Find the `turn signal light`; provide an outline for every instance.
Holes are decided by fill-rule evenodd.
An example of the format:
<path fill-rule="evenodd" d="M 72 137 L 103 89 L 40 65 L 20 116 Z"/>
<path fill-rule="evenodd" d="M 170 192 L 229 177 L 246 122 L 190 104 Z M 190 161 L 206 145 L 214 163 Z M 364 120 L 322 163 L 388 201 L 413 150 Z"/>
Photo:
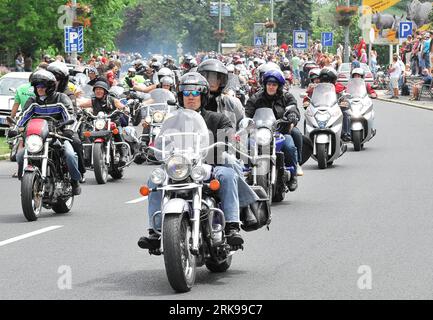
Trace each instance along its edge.
<path fill-rule="evenodd" d="M 84 137 L 88 138 L 91 137 L 91 132 L 89 131 L 85 131 L 84 133 Z"/>
<path fill-rule="evenodd" d="M 116 128 L 112 130 L 112 132 L 114 135 L 118 135 L 119 134 L 119 130 Z"/>
<path fill-rule="evenodd" d="M 218 180 L 215 179 L 210 181 L 209 188 L 213 191 L 218 191 L 220 188 L 220 184 Z"/>
<path fill-rule="evenodd" d="M 148 186 L 142 186 L 140 189 L 140 194 L 143 196 L 148 196 L 150 194 L 150 190 Z"/>

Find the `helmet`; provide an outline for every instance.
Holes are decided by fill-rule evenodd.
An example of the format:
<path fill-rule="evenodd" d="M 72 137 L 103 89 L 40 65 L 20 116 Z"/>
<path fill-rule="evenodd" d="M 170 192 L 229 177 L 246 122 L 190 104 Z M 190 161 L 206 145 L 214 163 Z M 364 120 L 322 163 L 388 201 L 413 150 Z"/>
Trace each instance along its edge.
<path fill-rule="evenodd" d="M 331 83 L 335 84 L 337 79 L 337 74 L 335 70 L 331 68 L 323 68 L 320 73 L 319 78 L 320 78 L 320 82 L 325 83 Z"/>
<path fill-rule="evenodd" d="M 311 69 L 308 74 L 309 79 L 313 80 L 314 79 L 318 78 L 320 75 L 321 69 L 319 68 L 313 68 L 315 69 Z"/>
<path fill-rule="evenodd" d="M 172 70 L 168 68 L 164 67 L 157 72 L 158 83 L 159 82 L 161 82 L 161 79 L 165 77 L 169 77 L 174 78 L 174 74 Z"/>
<path fill-rule="evenodd" d="M 226 68 L 228 72 L 234 72 L 235 68 L 236 67 L 232 64 L 229 65 L 228 64 Z"/>
<path fill-rule="evenodd" d="M 194 58 L 192 59 L 191 59 L 189 63 L 192 69 L 193 68 L 198 67 L 198 64 L 196 59 Z"/>
<path fill-rule="evenodd" d="M 183 98 L 183 90 L 193 90 L 201 92 L 201 107 L 203 107 L 207 104 L 209 96 L 209 84 L 205 77 L 203 77 L 200 73 L 196 72 L 189 72 L 182 76 L 179 81 L 178 92 L 178 100 L 180 105 L 184 107 Z"/>
<path fill-rule="evenodd" d="M 286 66 L 290 65 L 289 64 L 289 60 L 286 58 L 283 59 L 283 64 Z"/>
<path fill-rule="evenodd" d="M 197 71 L 203 76 L 207 79 L 209 78 L 209 73 L 213 72 L 217 73 L 218 79 L 219 81 L 220 79 L 220 88 L 224 88 L 227 84 L 228 80 L 228 73 L 227 69 L 222 62 L 216 59 L 208 59 L 200 64 L 198 67 Z"/>
<path fill-rule="evenodd" d="M 351 77 L 353 78 L 355 74 L 357 74 L 361 76 L 361 78 L 364 78 L 365 73 L 363 69 L 361 68 L 356 68 L 352 70 Z"/>
<path fill-rule="evenodd" d="M 136 73 L 136 69 L 132 67 L 128 69 L 128 73 Z"/>
<path fill-rule="evenodd" d="M 57 89 L 58 92 L 63 92 L 66 90 L 69 80 L 69 70 L 65 63 L 59 61 L 55 61 L 55 62 L 50 63 L 47 68 L 47 70 L 53 74 L 58 82 Z"/>
<path fill-rule="evenodd" d="M 161 68 L 162 66 L 160 62 L 156 61 L 154 62 L 153 63 L 152 61 L 151 66 L 154 70 L 158 72 Z"/>
<path fill-rule="evenodd" d="M 143 63 L 141 59 L 138 59 L 134 61 L 133 64 L 135 66 L 139 66 L 143 65 Z"/>
<path fill-rule="evenodd" d="M 93 87 L 93 91 L 95 91 L 96 88 L 101 88 L 105 90 L 107 94 L 109 91 L 109 86 L 107 82 L 103 81 L 97 81 Z"/>
<path fill-rule="evenodd" d="M 88 67 L 88 73 L 95 73 L 93 74 L 98 75 L 98 72 L 96 68 L 94 67 Z"/>
<path fill-rule="evenodd" d="M 188 54 L 184 56 L 184 60 L 187 64 L 188 63 L 193 59 L 193 56 L 189 54 Z"/>
<path fill-rule="evenodd" d="M 174 85 L 174 81 L 172 77 L 168 76 L 165 76 L 161 78 L 160 82 L 161 86 L 164 85 L 168 85 L 172 86 Z"/>
<path fill-rule="evenodd" d="M 267 71 L 274 70 L 281 70 L 279 66 L 276 64 L 272 62 L 268 62 L 268 63 L 263 64 L 257 69 L 258 71 L 258 75 L 259 79 L 258 79 L 260 84 L 263 84 L 262 79 L 263 81 L 263 76 Z"/>
<path fill-rule="evenodd" d="M 243 64 L 243 63 L 241 59 L 238 59 L 234 60 L 234 62 L 235 65 L 242 64 Z"/>
<path fill-rule="evenodd" d="M 46 91 L 47 95 L 50 96 L 54 94 L 56 90 L 56 79 L 54 75 L 50 72 L 46 70 L 42 69 L 33 73 L 30 78 L 31 85 L 34 87 L 34 91 L 37 96 L 38 96 L 37 90 L 36 87 L 38 84 L 43 84 L 47 87 Z"/>
<path fill-rule="evenodd" d="M 269 81 L 273 80 L 277 82 L 279 86 L 280 87 L 284 86 L 285 82 L 285 78 L 283 74 L 280 70 L 270 70 L 266 72 L 265 72 L 263 76 L 263 85 L 266 85 Z"/>

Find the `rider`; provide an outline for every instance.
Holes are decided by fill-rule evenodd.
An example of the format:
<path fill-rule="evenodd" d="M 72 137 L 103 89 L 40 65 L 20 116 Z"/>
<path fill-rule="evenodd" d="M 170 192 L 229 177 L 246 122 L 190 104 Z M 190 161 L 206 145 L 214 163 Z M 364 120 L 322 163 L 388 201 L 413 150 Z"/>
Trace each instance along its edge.
<path fill-rule="evenodd" d="M 302 176 L 303 172 L 299 162 L 301 163 L 303 138 L 301 133 L 296 126 L 300 118 L 300 113 L 297 107 L 297 103 L 295 97 L 284 89 L 285 80 L 281 71 L 277 70 L 269 70 L 263 76 L 263 90 L 255 94 L 247 101 L 245 111 L 246 117 L 253 118 L 255 113 L 258 108 L 271 108 L 277 120 L 284 119 L 289 125 L 293 125 L 293 129 L 289 130 L 289 134 L 284 134 L 285 138 L 284 145 L 282 149 L 285 157 L 285 166 L 295 166 L 295 174 L 291 176 L 288 186 L 290 191 L 295 191 L 297 187 L 297 175 Z"/>
<path fill-rule="evenodd" d="M 25 110 L 21 119 L 18 124 L 19 127 L 24 127 L 33 115 L 38 114 L 48 114 L 53 117 L 60 118 L 64 121 L 72 119 L 74 112 L 72 102 L 68 96 L 63 93 L 56 92 L 56 78 L 52 73 L 46 70 L 39 70 L 34 73 L 31 78 L 31 84 L 34 88 L 35 96 L 28 99 L 25 106 Z M 63 146 L 67 165 L 71 178 L 72 191 L 74 195 L 79 195 L 81 191 L 80 183 L 81 175 L 78 164 L 78 158 L 70 142 L 65 140 Z M 23 149 L 17 153 L 18 173 L 18 178 L 21 179 L 23 172 L 24 156 L 25 150 Z M 64 129 L 65 136 L 69 136 L 69 129 Z"/>
<path fill-rule="evenodd" d="M 206 78 L 209 84 L 210 97 L 208 102 L 205 107 L 208 110 L 220 113 L 224 113 L 232 122 L 233 128 L 236 128 L 238 123 L 244 116 L 244 108 L 241 102 L 238 98 L 229 95 L 223 94 L 223 90 L 226 86 L 229 78 L 227 69 L 222 62 L 216 59 L 207 59 L 198 66 L 197 72 Z"/>
<path fill-rule="evenodd" d="M 109 94 L 109 85 L 103 81 L 99 81 L 94 85 L 93 90 L 95 95 L 92 99 L 83 100 L 79 105 L 80 108 L 92 108 L 93 112 L 95 116 L 101 111 L 106 114 L 110 114 L 117 109 L 123 111 L 125 108 L 123 104 L 120 101 Z M 123 115 L 118 118 L 119 133 L 113 136 L 116 142 L 123 142 L 122 127 L 127 126 L 127 123 L 122 123 Z M 123 166 L 126 164 L 127 148 L 122 144 L 119 151 L 120 155 L 119 166 Z"/>
<path fill-rule="evenodd" d="M 123 83 L 123 87 L 129 89 L 133 88 L 134 84 L 141 84 L 145 83 L 145 80 L 143 76 L 141 75 L 137 75 L 137 73 L 136 69 L 131 67 L 128 70 L 127 76 L 124 78 Z"/>
<path fill-rule="evenodd" d="M 307 97 L 306 96 L 303 100 L 303 106 L 305 110 L 309 105 L 310 103 L 308 97 L 311 98 L 315 87 L 316 87 L 319 82 L 320 84 L 320 73 L 321 69 L 319 68 L 315 68 L 310 70 L 308 76 L 310 80 L 310 82 L 306 91 Z"/>
<path fill-rule="evenodd" d="M 354 78 L 360 78 L 364 79 L 365 73 L 365 71 L 361 68 L 356 68 L 352 70 L 351 77 Z M 377 98 L 377 94 L 373 88 L 372 88 L 371 84 L 367 83 L 366 84 L 366 89 L 369 96 L 373 99 Z"/>
<path fill-rule="evenodd" d="M 165 90 L 173 91 L 173 93 L 175 89 L 174 86 L 174 81 L 172 77 L 166 76 L 162 78 L 161 78 L 160 82 L 158 86 L 160 88 L 167 89 Z"/>
<path fill-rule="evenodd" d="M 244 207 L 258 200 L 255 194 L 248 186 L 243 179 L 233 168 L 223 166 L 213 165 L 213 176 L 220 181 L 221 187 L 219 192 L 226 223 L 225 231 L 228 245 L 239 246 L 244 242 L 240 234 L 240 207 Z M 230 131 L 233 127 L 229 119 L 223 114 L 215 112 L 209 111 L 205 108 L 209 98 L 209 85 L 206 79 L 198 73 L 194 72 L 190 72 L 181 77 L 178 92 L 178 99 L 181 107 L 199 112 L 202 116 L 209 130 L 213 135 L 213 137 L 217 137 L 217 131 L 222 130 Z M 154 226 L 152 215 L 161 208 L 161 192 L 152 192 L 149 196 L 148 216 L 149 218 L 149 236 L 140 238 L 138 242 L 139 247 L 145 249 L 157 249 L 160 245 L 160 238 L 155 232 L 153 228 L 159 229 L 161 226 Z M 153 188 L 157 187 L 149 180 L 149 187 Z"/>

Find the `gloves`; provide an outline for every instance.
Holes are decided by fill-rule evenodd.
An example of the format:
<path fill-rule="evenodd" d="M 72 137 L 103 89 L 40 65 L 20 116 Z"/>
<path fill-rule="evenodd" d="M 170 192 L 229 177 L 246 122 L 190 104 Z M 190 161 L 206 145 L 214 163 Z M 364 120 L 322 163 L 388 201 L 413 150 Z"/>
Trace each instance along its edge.
<path fill-rule="evenodd" d="M 298 119 L 295 113 L 290 113 L 287 115 L 284 116 L 286 117 L 283 117 L 284 120 L 290 124 L 293 124 L 294 128 L 297 125 L 298 121 Z"/>

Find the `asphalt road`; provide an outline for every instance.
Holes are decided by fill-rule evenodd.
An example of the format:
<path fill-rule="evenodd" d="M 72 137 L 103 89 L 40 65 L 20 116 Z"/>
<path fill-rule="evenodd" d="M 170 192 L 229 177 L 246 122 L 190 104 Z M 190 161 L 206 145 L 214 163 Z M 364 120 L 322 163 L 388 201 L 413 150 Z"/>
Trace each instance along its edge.
<path fill-rule="evenodd" d="M 15 163 L 0 161 L 0 190 L 1 194 L 0 227 L 0 299 L 277 299 L 433 299 L 433 199 L 431 195 L 433 188 L 433 140 L 431 136 L 433 114 L 429 111 L 377 101 L 376 110 L 377 135 L 362 152 L 355 153 L 351 147 L 330 169 L 318 170 L 316 161 L 310 160 L 303 166 L 305 175 L 299 179 L 298 191 L 288 194 L 284 203 L 273 206 L 273 219 L 269 231 L 263 230 L 243 234 L 246 241 L 245 249 L 234 256 L 231 268 L 225 274 L 210 274 L 205 267 L 199 269 L 195 285 L 190 293 L 174 294 L 165 275 L 163 257 L 152 256 L 137 246 L 137 240 L 147 230 L 146 201 L 130 205 L 125 203 L 140 197 L 138 189 L 146 181 L 152 166 L 130 166 L 122 181 L 110 181 L 105 185 L 97 185 L 91 171 L 87 175 L 87 182 L 83 187 L 83 194 L 77 198 L 71 213 L 57 216 L 45 209 L 37 222 L 26 222 L 20 207 L 20 183 L 10 177 L 15 169 Z M 56 229 L 13 242 L 4 242 L 10 239 L 52 226 L 60 226 Z"/>

